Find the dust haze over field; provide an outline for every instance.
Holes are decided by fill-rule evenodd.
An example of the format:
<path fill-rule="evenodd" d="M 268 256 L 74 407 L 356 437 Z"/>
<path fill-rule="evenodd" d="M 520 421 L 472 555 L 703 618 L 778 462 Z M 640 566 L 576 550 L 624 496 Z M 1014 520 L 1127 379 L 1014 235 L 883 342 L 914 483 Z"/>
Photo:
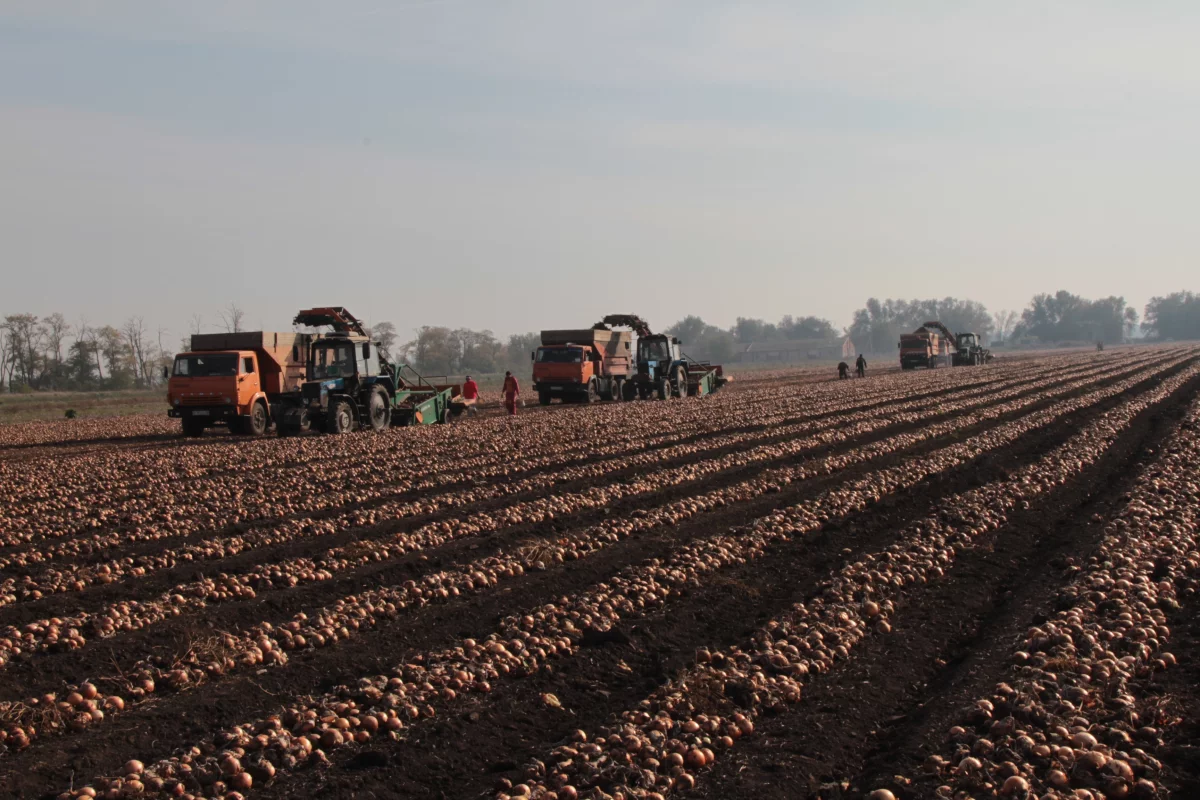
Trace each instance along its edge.
<path fill-rule="evenodd" d="M 0 162 L 6 176 L 0 245 L 5 274 L 5 310 L 114 321 L 137 315 L 178 339 L 195 313 L 218 330 L 217 311 L 236 299 L 248 310 L 247 327 L 273 330 L 316 301 L 344 303 L 369 320 L 390 319 L 406 332 L 425 324 L 491 330 L 500 335 L 571 325 L 629 308 L 664 326 L 692 313 L 725 329 L 738 317 L 818 316 L 844 327 L 867 297 L 963 297 L 1000 309 L 1021 309 L 1035 293 L 1066 289 L 1088 297 L 1123 296 L 1139 311 L 1150 297 L 1187 287 L 1197 255 L 1187 199 L 1197 178 L 1190 133 L 1196 126 L 1198 11 L 1193 4 L 1012 3 L 991 9 L 908 2 L 903 8 L 830 10 L 800 3 L 668 2 L 633 7 L 535 2 L 363 2 L 335 10 L 320 4 L 216 2 L 193 8 L 146 2 L 14 2 L 0 11 Z M 346 272 L 369 276 L 370 292 L 334 288 Z"/>

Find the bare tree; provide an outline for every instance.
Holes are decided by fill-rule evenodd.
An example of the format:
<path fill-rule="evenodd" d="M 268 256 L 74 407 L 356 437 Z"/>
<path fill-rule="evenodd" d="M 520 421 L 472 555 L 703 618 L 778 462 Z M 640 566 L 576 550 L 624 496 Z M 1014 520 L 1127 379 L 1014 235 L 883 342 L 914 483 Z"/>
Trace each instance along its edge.
<path fill-rule="evenodd" d="M 1006 341 L 1012 333 L 1019 318 L 1018 313 L 1010 310 L 998 311 L 993 315 L 994 323 L 994 332 L 999 341 Z"/>
<path fill-rule="evenodd" d="M 71 326 L 62 314 L 56 312 L 45 318 L 42 324 L 48 353 L 55 365 L 60 365 L 62 361 L 62 344 L 71 330 Z"/>
<path fill-rule="evenodd" d="M 12 362 L 9 371 L 9 384 L 11 389 L 14 374 L 18 375 L 22 383 L 30 387 L 36 386 L 38 358 L 42 350 L 41 343 L 43 331 L 39 325 L 37 316 L 29 314 L 6 315 L 2 326 L 9 341 L 10 358 Z"/>
<path fill-rule="evenodd" d="M 390 321 L 382 321 L 368 327 L 368 333 L 371 339 L 375 341 L 384 357 L 390 359 L 390 354 L 391 350 L 395 345 L 397 337 L 395 326 Z"/>
<path fill-rule="evenodd" d="M 191 334 L 196 335 L 202 333 L 203 319 L 201 314 L 197 313 L 191 316 L 189 329 Z"/>
<path fill-rule="evenodd" d="M 148 357 L 144 321 L 142 317 L 131 317 L 126 322 L 121 330 L 132 361 L 135 381 L 142 385 L 149 385 L 147 372 L 148 368 Z"/>
<path fill-rule="evenodd" d="M 220 312 L 220 316 L 226 328 L 226 332 L 236 333 L 242 331 L 242 324 L 244 317 L 244 312 L 236 303 L 232 303 L 224 310 Z"/>

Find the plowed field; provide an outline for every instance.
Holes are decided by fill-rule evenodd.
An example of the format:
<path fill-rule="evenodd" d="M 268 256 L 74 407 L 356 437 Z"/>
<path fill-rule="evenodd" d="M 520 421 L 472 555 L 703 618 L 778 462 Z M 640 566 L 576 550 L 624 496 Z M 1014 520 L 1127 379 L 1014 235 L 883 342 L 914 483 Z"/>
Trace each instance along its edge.
<path fill-rule="evenodd" d="M 1200 797 L 1200 531 L 1200 347 L 1176 346 L 1005 359 L 991 365 L 833 381 L 806 370 L 748 374 L 710 398 L 543 408 L 379 434 L 248 440 L 217 434 L 185 441 L 165 416 L 0 426 L 0 794 L 17 797 L 714 798 Z"/>

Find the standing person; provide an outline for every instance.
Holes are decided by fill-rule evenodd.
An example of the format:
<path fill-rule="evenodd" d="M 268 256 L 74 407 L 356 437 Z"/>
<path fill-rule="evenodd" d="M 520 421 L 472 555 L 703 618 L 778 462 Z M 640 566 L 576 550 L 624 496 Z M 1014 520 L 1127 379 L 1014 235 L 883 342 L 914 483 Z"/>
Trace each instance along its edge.
<path fill-rule="evenodd" d="M 866 361 L 863 355 L 859 353 L 856 363 L 856 369 L 858 377 L 862 378 L 865 377 Z"/>
<path fill-rule="evenodd" d="M 511 371 L 506 371 L 502 392 L 504 399 L 504 404 L 511 417 L 517 415 L 517 399 L 521 393 L 517 379 L 512 375 Z"/>
<path fill-rule="evenodd" d="M 839 379 L 847 379 L 849 376 L 849 366 L 846 362 L 842 361 L 837 366 L 838 373 Z"/>
<path fill-rule="evenodd" d="M 478 410 L 477 406 L 479 395 L 479 388 L 477 384 L 470 375 L 466 375 L 462 390 L 462 396 L 468 413 L 478 415 Z"/>

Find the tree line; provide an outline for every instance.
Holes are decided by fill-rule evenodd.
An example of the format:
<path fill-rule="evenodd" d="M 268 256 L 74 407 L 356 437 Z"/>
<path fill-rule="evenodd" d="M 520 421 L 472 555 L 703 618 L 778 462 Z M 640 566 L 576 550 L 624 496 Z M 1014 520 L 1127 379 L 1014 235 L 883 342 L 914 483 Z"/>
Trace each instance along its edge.
<path fill-rule="evenodd" d="M 1139 324 L 1144 337 L 1153 340 L 1200 340 L 1200 296 L 1186 290 L 1150 299 L 1142 316 L 1120 296 L 1089 299 L 1064 291 L 1035 295 L 1023 311 L 992 312 L 978 301 L 954 298 L 901 300 L 871 298 L 854 313 L 850 327 L 840 331 L 828 320 L 811 316 L 785 316 L 776 322 L 741 316 L 729 329 L 715 326 L 692 314 L 663 329 L 683 341 L 685 351 L 694 358 L 722 363 L 733 359 L 739 349 L 752 342 L 833 341 L 847 336 L 860 353 L 892 353 L 901 333 L 912 331 L 928 320 L 939 320 L 955 331 L 974 331 L 988 341 L 1003 341 L 1016 345 L 1098 342 L 1117 343 L 1129 337 Z M 4 316 L 0 328 L 0 385 L 11 391 L 32 390 L 88 391 L 155 387 L 161 383 L 162 368 L 170 364 L 175 351 L 164 328 L 149 331 L 142 317 L 131 317 L 120 326 L 71 323 L 57 312 L 43 318 L 26 313 Z M 403 342 L 394 324 L 383 320 L 369 330 L 384 352 L 432 376 L 528 371 L 530 354 L 541 343 L 538 332 L 514 334 L 502 340 L 489 331 L 426 325 L 415 330 L 412 338 Z M 222 329 L 233 332 L 242 330 L 243 312 L 234 304 L 218 313 Z M 198 314 L 190 320 L 191 333 L 200 333 L 202 320 Z M 190 340 L 185 335 L 177 349 L 188 349 Z"/>

